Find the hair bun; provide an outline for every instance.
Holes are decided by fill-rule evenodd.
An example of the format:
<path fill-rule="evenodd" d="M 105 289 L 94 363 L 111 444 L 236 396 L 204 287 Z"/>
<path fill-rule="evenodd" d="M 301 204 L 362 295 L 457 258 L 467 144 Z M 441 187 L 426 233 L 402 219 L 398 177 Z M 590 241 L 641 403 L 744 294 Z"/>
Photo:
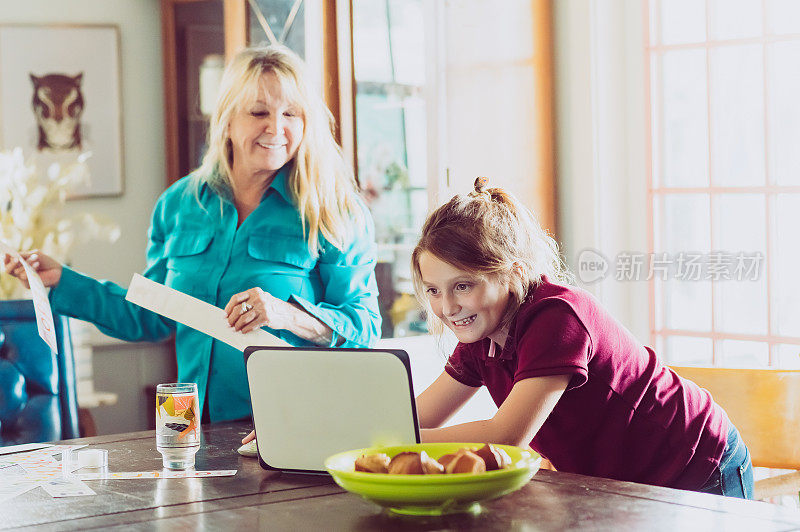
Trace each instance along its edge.
<path fill-rule="evenodd" d="M 488 177 L 479 177 L 481 176 L 475 178 L 474 185 L 474 191 L 478 194 L 483 193 L 487 187 L 489 181 Z"/>

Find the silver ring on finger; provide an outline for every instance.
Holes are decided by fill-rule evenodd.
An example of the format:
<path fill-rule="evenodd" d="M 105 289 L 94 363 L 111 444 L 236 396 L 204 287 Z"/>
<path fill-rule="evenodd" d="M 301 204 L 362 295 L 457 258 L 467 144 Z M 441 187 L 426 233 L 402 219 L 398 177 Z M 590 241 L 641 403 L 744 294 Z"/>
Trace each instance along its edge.
<path fill-rule="evenodd" d="M 252 305 L 247 302 L 243 302 L 241 305 L 241 314 L 243 314 L 253 309 L 253 305 Z"/>

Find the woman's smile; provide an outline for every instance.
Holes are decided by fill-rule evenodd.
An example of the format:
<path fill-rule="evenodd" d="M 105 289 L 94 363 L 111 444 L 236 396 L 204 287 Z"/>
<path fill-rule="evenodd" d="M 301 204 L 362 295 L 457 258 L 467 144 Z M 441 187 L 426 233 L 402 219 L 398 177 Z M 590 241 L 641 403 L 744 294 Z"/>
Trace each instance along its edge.
<path fill-rule="evenodd" d="M 285 142 L 281 143 L 271 143 L 257 142 L 258 145 L 263 148 L 270 150 L 284 149 L 286 148 L 286 144 Z"/>

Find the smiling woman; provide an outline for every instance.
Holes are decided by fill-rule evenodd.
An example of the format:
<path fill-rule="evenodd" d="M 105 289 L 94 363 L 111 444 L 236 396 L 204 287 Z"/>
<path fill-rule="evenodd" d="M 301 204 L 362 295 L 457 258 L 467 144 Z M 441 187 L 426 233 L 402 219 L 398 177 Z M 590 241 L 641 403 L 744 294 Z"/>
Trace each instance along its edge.
<path fill-rule="evenodd" d="M 250 187 L 254 189 L 255 199 L 259 199 L 277 171 L 285 165 L 296 154 L 303 136 L 305 123 L 299 105 L 287 99 L 277 75 L 273 72 L 268 72 L 262 75 L 259 85 L 259 94 L 256 100 L 245 105 L 234 114 L 229 125 L 232 162 L 231 174 L 235 197 L 239 195 L 243 201 Z M 250 212 L 239 212 L 245 217 Z M 246 210 L 248 206 L 242 205 L 241 210 Z"/>
<path fill-rule="evenodd" d="M 230 326 L 243 334 L 263 326 L 292 345 L 369 347 L 378 339 L 380 327 L 374 271 L 376 250 L 372 220 L 358 193 L 351 169 L 347 167 L 332 136 L 333 120 L 319 95 L 305 82 L 303 62 L 285 47 L 248 48 L 237 55 L 226 68 L 209 129 L 208 149 L 200 168 L 166 189 L 155 206 L 150 227 L 145 276 L 224 309 Z M 126 290 L 112 283 L 95 281 L 36 251 L 26 256 L 51 288 L 50 297 L 53 311 L 95 323 L 106 334 L 126 340 L 161 340 L 175 333 L 179 381 L 197 383 L 204 417 L 213 422 L 250 416 L 251 408 L 242 353 L 228 345 L 125 301 Z M 6 270 L 25 281 L 21 264 L 6 258 Z"/>

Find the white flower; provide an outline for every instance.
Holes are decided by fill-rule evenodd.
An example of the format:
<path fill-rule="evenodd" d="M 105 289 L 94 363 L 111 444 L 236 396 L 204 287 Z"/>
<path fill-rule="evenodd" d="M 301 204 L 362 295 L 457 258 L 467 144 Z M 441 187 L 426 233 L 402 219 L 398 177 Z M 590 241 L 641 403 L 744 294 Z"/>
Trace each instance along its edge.
<path fill-rule="evenodd" d="M 69 258 L 69 252 L 79 235 L 82 241 L 94 238 L 115 242 L 121 234 L 118 225 L 89 214 L 66 216 L 61 212 L 69 192 L 78 186 L 87 183 L 90 177 L 86 161 L 91 153 L 81 153 L 74 163 L 67 165 L 51 164 L 41 176 L 33 163 L 26 164 L 21 147 L 8 151 L 0 151 L 0 237 L 11 246 L 21 251 L 39 249 L 58 260 L 66 262 Z M 23 297 L 22 284 L 4 273 L 0 278 L 0 299 Z"/>

